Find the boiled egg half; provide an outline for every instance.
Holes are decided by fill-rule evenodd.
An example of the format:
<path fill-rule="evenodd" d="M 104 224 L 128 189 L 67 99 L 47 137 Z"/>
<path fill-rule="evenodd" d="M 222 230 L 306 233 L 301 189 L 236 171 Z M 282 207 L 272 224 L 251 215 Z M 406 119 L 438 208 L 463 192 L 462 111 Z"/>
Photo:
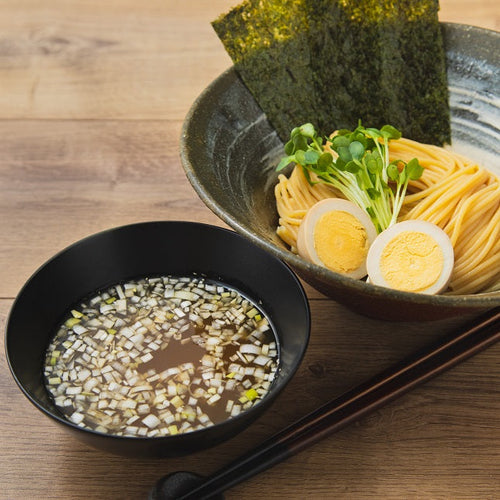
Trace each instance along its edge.
<path fill-rule="evenodd" d="M 331 270 L 356 279 L 362 278 L 367 275 L 366 261 L 369 249 L 377 234 L 375 227 L 367 213 L 356 205 L 348 200 L 337 198 L 329 198 L 318 202 L 308 210 L 299 228 L 297 243 L 297 249 L 300 256 L 309 261 L 327 268 Z"/>
<path fill-rule="evenodd" d="M 454 264 L 454 253 L 452 244 L 447 234 L 436 225 L 429 222 L 418 220 L 409 220 L 395 224 L 379 234 L 369 249 L 367 260 L 367 268 L 369 281 L 374 284 L 403 291 L 430 294 L 436 294 L 446 289 L 452 273 Z"/>

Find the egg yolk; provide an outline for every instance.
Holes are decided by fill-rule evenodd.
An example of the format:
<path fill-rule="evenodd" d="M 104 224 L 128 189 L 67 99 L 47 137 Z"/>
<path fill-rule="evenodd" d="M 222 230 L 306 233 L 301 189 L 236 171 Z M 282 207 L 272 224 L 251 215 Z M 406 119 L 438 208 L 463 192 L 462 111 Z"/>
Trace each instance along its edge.
<path fill-rule="evenodd" d="M 435 240 L 429 235 L 421 232 L 409 231 L 403 231 L 396 236 L 387 244 L 382 253 L 380 263 L 380 269 L 383 277 L 389 286 L 395 289 L 412 292 L 420 292 L 425 290 L 435 283 L 442 273 L 444 262 L 443 252 Z"/>
<path fill-rule="evenodd" d="M 334 271 L 341 273 L 346 273 L 351 272 L 357 269 L 363 264 L 366 259 L 368 248 L 368 239 L 366 230 L 359 220 L 348 212 L 335 210 L 324 213 L 318 220 L 314 228 L 314 246 L 319 259 L 323 262 L 325 266 Z"/>

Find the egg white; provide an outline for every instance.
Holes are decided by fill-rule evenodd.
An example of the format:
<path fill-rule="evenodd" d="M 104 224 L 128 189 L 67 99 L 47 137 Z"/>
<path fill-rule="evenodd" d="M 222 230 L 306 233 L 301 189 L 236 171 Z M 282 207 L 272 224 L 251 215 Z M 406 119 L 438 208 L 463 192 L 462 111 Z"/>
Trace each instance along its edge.
<path fill-rule="evenodd" d="M 426 289 L 419 291 L 419 293 L 432 294 L 438 294 L 446 289 L 450 280 L 454 265 L 454 252 L 452 244 L 447 234 L 435 224 L 426 221 L 418 220 L 410 220 L 401 222 L 395 224 L 379 234 L 371 246 L 368 253 L 367 260 L 368 281 L 373 284 L 390 288 L 390 286 L 383 277 L 381 269 L 381 260 L 383 252 L 387 245 L 399 234 L 406 231 L 426 234 L 432 238 L 440 247 L 443 255 L 443 265 L 438 279 Z"/>
<path fill-rule="evenodd" d="M 358 220 L 365 229 L 367 234 L 368 244 L 370 246 L 377 236 L 377 232 L 373 223 L 366 212 L 353 203 L 347 200 L 339 198 L 328 198 L 318 202 L 309 209 L 304 218 L 300 226 L 297 241 L 297 249 L 300 256 L 309 261 L 321 266 L 326 267 L 317 254 L 314 243 L 314 230 L 317 223 L 321 216 L 328 212 L 335 211 L 341 211 L 349 213 Z M 364 261 L 358 268 L 350 272 L 341 274 L 357 279 L 363 278 L 367 274 L 366 261 Z"/>

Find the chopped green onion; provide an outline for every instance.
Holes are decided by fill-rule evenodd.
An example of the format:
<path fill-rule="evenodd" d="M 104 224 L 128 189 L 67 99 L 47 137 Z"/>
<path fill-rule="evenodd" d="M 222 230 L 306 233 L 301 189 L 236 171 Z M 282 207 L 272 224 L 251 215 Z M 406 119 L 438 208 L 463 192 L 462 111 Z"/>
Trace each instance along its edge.
<path fill-rule="evenodd" d="M 278 358 L 275 340 L 262 333 L 270 329 L 268 321 L 253 304 L 236 291 L 212 284 L 202 279 L 163 277 L 137 281 L 112 287 L 70 311 L 70 316 L 57 332 L 46 353 L 45 375 L 47 387 L 55 402 L 68 419 L 79 425 L 101 432 L 132 436 L 161 436 L 187 432 L 219 422 L 218 407 L 230 418 L 249 408 L 269 391 Z M 171 349 L 194 348 L 201 361 L 156 368 L 162 354 Z"/>

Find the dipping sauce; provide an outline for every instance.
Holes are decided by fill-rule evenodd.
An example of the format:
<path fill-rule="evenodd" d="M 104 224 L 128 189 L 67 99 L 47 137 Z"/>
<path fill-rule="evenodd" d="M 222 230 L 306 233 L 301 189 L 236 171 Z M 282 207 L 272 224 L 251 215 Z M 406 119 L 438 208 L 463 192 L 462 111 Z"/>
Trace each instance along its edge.
<path fill-rule="evenodd" d="M 74 309 L 59 329 L 47 350 L 44 371 L 46 386 L 56 405 L 65 417 L 77 425 L 101 432 L 124 436 L 147 437 L 172 435 L 201 429 L 235 416 L 259 402 L 269 391 L 278 367 L 278 346 L 269 321 L 256 305 L 236 290 L 219 283 L 196 277 L 176 277 L 166 276 L 118 284 L 90 298 Z"/>

